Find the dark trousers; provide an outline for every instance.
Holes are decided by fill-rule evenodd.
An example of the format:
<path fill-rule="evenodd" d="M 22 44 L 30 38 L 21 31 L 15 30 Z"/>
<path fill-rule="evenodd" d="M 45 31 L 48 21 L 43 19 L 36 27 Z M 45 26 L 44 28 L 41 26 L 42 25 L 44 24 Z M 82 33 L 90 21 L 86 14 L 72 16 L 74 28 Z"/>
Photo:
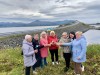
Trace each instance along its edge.
<path fill-rule="evenodd" d="M 58 61 L 58 49 L 53 49 L 55 50 L 50 50 L 51 58 L 52 62 L 54 62 L 54 54 L 55 56 L 55 60 Z"/>
<path fill-rule="evenodd" d="M 37 60 L 36 65 L 35 67 L 40 67 L 41 66 L 42 58 L 40 57 L 35 59 Z"/>
<path fill-rule="evenodd" d="M 63 53 L 64 59 L 65 59 L 66 67 L 67 68 L 71 67 L 70 66 L 70 63 L 71 53 Z"/>
<path fill-rule="evenodd" d="M 31 65 L 30 67 L 26 67 L 25 70 L 25 75 L 30 75 L 30 73 Z M 33 65 L 32 68 L 34 72 L 36 65 Z"/>

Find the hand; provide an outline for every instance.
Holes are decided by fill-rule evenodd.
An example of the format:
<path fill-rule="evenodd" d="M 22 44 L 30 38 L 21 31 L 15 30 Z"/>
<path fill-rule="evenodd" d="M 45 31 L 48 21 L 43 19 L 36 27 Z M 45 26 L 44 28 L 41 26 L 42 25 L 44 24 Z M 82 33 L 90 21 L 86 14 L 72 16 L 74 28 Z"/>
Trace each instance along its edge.
<path fill-rule="evenodd" d="M 79 60 L 80 60 L 80 57 L 76 58 Z"/>
<path fill-rule="evenodd" d="M 53 41 L 50 43 L 55 44 L 55 42 Z"/>
<path fill-rule="evenodd" d="M 61 46 L 63 44 L 61 43 L 55 43 L 59 46 Z"/>
<path fill-rule="evenodd" d="M 39 50 L 34 50 L 35 53 L 39 52 L 37 51 Z"/>
<path fill-rule="evenodd" d="M 48 47 L 52 45 L 50 44 L 45 44 L 44 47 Z"/>

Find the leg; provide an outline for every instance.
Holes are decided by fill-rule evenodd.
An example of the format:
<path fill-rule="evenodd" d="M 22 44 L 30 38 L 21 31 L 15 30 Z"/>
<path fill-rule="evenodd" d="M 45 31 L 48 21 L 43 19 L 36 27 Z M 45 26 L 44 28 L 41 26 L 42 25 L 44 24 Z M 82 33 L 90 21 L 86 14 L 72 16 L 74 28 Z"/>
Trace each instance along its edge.
<path fill-rule="evenodd" d="M 82 73 L 81 67 L 81 63 L 76 63 L 77 68 L 76 73 L 76 74 L 80 74 L 81 75 Z"/>
<path fill-rule="evenodd" d="M 35 71 L 37 63 L 37 61 L 32 67 L 33 71 Z"/>
<path fill-rule="evenodd" d="M 51 58 L 52 62 L 54 62 L 54 51 L 52 50 L 50 50 Z"/>
<path fill-rule="evenodd" d="M 59 49 L 55 50 L 55 54 L 56 62 L 58 62 L 58 50 Z"/>
<path fill-rule="evenodd" d="M 25 70 L 25 75 L 30 75 L 30 68 L 32 67 L 26 67 Z"/>
<path fill-rule="evenodd" d="M 47 66 L 46 56 L 44 59 L 44 65 L 46 65 Z"/>
<path fill-rule="evenodd" d="M 65 60 L 66 68 L 67 66 L 67 60 L 66 53 L 63 53 L 63 56 Z"/>
<path fill-rule="evenodd" d="M 41 62 L 41 68 L 45 67 L 44 66 L 44 59 L 42 57 Z"/>
<path fill-rule="evenodd" d="M 70 67 L 70 63 L 71 53 L 66 53 L 66 58 L 67 56 L 66 61 L 66 65 L 68 69 Z"/>
<path fill-rule="evenodd" d="M 74 71 L 76 75 L 77 69 L 76 62 L 74 62 Z"/>

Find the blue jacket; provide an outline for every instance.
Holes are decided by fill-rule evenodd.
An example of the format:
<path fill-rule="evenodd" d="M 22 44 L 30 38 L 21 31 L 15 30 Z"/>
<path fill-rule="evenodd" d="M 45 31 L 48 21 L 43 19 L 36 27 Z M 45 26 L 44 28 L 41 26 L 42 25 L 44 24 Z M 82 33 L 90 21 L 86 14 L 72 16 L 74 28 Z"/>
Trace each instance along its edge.
<path fill-rule="evenodd" d="M 36 62 L 35 54 L 32 43 L 30 43 L 25 40 L 24 39 L 22 48 L 23 52 L 24 62 L 24 66 L 28 67 L 33 66 Z"/>
<path fill-rule="evenodd" d="M 78 62 L 79 63 L 87 61 L 86 60 L 86 56 L 87 44 L 86 40 L 84 36 L 83 36 L 78 39 L 74 39 L 72 42 L 68 43 L 63 43 L 62 47 L 63 46 L 73 45 L 72 46 L 72 58 L 74 62 Z M 80 60 L 76 59 L 79 58 L 80 58 Z"/>

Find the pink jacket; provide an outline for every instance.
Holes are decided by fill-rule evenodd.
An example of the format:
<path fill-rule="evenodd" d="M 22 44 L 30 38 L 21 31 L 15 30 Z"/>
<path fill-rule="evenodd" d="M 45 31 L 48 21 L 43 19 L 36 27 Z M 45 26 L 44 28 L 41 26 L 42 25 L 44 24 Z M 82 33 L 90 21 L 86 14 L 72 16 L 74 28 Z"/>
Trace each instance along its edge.
<path fill-rule="evenodd" d="M 48 56 L 48 47 L 43 47 L 45 48 L 40 49 L 41 57 L 43 58 Z M 48 40 L 45 38 L 46 39 L 42 38 L 40 40 L 40 45 L 43 45 L 48 44 Z"/>

